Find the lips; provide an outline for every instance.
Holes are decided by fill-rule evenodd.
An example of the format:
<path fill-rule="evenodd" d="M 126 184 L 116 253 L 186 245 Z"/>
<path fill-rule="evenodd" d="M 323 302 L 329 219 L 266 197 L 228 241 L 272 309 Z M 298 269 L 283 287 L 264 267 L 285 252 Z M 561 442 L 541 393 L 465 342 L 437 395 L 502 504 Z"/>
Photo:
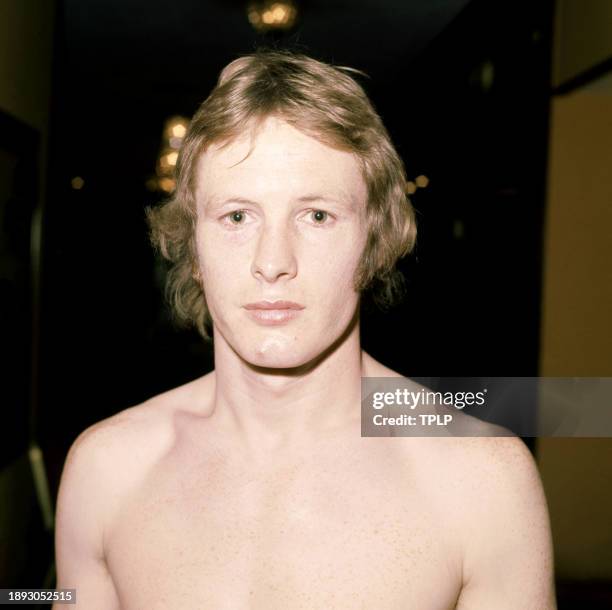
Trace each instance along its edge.
<path fill-rule="evenodd" d="M 277 326 L 286 324 L 301 315 L 300 311 L 305 307 L 295 302 L 289 301 L 278 300 L 276 301 L 262 301 L 245 305 L 244 307 L 247 311 L 248 316 L 259 325 L 268 326 Z"/>
<path fill-rule="evenodd" d="M 297 303 L 290 301 L 278 300 L 276 301 L 262 301 L 248 304 L 244 306 L 245 309 L 250 310 L 301 310 L 305 307 Z"/>

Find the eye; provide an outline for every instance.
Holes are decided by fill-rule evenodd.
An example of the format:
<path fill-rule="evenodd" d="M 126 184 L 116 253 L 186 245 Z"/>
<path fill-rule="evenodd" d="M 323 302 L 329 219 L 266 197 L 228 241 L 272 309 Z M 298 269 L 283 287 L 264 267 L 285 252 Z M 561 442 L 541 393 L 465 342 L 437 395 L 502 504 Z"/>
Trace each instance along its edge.
<path fill-rule="evenodd" d="M 240 211 L 231 212 L 233 213 L 229 214 L 229 218 L 233 224 L 240 224 L 244 218 L 244 212 L 239 210 Z"/>
<path fill-rule="evenodd" d="M 225 224 L 229 224 L 231 226 L 236 226 L 243 225 L 246 218 L 246 214 L 245 210 L 235 210 L 223 216 L 222 220 Z"/>
<path fill-rule="evenodd" d="M 329 224 L 330 215 L 327 211 L 317 209 L 309 211 L 309 215 L 313 222 L 313 224 L 320 225 Z"/>

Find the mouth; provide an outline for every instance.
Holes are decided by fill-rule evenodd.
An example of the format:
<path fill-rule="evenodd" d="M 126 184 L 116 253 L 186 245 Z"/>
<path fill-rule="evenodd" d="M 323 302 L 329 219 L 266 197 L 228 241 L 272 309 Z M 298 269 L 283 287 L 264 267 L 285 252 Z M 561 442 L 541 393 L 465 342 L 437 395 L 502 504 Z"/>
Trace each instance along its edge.
<path fill-rule="evenodd" d="M 290 301 L 276 300 L 278 301 L 262 301 L 248 304 L 244 306 L 245 309 L 254 311 L 257 310 L 300 310 L 305 308 L 300 304 Z"/>
<path fill-rule="evenodd" d="M 258 324 L 271 326 L 284 324 L 294 319 L 299 316 L 304 307 L 297 303 L 289 301 L 263 301 L 255 303 L 251 303 L 244 306 L 248 316 Z"/>

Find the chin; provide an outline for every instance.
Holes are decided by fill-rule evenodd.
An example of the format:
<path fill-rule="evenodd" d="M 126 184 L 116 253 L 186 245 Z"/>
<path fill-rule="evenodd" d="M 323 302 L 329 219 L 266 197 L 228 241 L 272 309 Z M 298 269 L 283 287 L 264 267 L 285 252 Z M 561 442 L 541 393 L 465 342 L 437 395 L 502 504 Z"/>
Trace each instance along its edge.
<path fill-rule="evenodd" d="M 258 340 L 254 340 L 248 348 L 242 351 L 242 356 L 247 362 L 253 366 L 265 368 L 287 369 L 300 367 L 308 363 L 320 353 L 315 350 L 310 349 L 305 345 L 300 345 L 298 338 L 294 336 L 290 337 L 281 337 L 268 336 Z"/>

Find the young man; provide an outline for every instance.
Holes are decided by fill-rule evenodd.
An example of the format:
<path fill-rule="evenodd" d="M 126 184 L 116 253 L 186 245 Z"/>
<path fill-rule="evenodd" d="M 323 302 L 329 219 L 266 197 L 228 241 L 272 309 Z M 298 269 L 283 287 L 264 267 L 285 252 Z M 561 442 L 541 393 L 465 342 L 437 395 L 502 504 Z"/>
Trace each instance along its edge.
<path fill-rule="evenodd" d="M 154 241 L 173 263 L 168 286 L 177 315 L 214 339 L 215 371 L 94 425 L 79 436 L 67 457 L 58 500 L 57 535 L 58 587 L 77 589 L 77 608 L 96 609 L 390 609 L 552 610 L 554 605 L 551 539 L 545 498 L 535 464 L 520 439 L 513 438 L 369 438 L 360 436 L 360 378 L 399 376 L 360 350 L 358 305 L 363 291 L 377 289 L 377 299 L 389 299 L 394 291 L 394 262 L 411 249 L 415 239 L 414 215 L 404 192 L 404 169 L 378 117 L 361 88 L 345 71 L 299 55 L 262 51 L 231 63 L 192 121 L 177 166 L 177 189 L 171 201 L 149 215 Z"/>

